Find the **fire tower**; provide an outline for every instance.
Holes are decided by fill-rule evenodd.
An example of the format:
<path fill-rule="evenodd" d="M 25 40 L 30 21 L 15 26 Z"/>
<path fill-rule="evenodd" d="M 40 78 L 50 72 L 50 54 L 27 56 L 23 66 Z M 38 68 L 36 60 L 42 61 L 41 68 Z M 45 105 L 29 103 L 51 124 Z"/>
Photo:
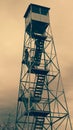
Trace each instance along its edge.
<path fill-rule="evenodd" d="M 22 60 L 21 69 L 20 81 L 19 88 L 18 101 L 17 106 L 16 121 L 15 130 L 72 130 L 72 126 L 71 123 L 68 109 L 64 91 L 63 87 L 62 82 L 59 65 L 58 62 L 53 38 L 51 30 L 50 23 L 49 14 L 50 8 L 45 7 L 33 4 L 30 4 L 24 16 L 25 20 L 25 28 L 24 43 Z"/>

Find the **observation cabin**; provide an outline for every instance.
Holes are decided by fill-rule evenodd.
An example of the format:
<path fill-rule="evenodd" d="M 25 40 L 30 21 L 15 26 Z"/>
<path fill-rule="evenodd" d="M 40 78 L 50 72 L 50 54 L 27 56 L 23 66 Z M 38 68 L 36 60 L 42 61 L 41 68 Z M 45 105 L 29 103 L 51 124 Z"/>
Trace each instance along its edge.
<path fill-rule="evenodd" d="M 36 33 L 41 34 L 41 35 L 44 34 L 46 29 L 49 24 L 49 12 L 50 8 L 41 6 L 40 5 L 30 4 L 27 9 L 24 16 L 25 20 L 25 25 L 26 31 L 28 34 L 29 35 Z"/>

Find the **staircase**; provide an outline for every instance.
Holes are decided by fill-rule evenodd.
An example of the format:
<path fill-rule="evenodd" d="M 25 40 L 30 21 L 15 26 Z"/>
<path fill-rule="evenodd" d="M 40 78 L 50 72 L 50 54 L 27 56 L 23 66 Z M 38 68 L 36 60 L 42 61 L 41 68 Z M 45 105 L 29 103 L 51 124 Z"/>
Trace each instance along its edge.
<path fill-rule="evenodd" d="M 35 41 L 36 47 L 35 53 L 33 57 L 33 60 L 31 61 L 32 67 L 39 66 L 41 61 L 41 58 L 44 47 L 44 41 L 42 41 L 38 39 L 38 40 Z M 30 63 L 27 59 L 23 58 L 22 63 L 22 64 L 26 64 L 28 67 L 29 69 L 29 65 Z M 26 60 L 27 60 L 27 61 L 26 62 Z"/>
<path fill-rule="evenodd" d="M 42 130 L 43 128 L 45 117 L 41 116 L 37 116 L 35 122 L 34 130 Z"/>
<path fill-rule="evenodd" d="M 35 102 L 39 102 L 41 99 L 43 88 L 45 79 L 45 75 L 39 74 L 38 73 L 37 80 L 34 92 L 34 98 Z"/>
<path fill-rule="evenodd" d="M 42 54 L 44 47 L 44 42 L 40 40 L 37 40 L 35 41 L 36 47 L 34 59 L 34 66 L 39 66 L 40 64 Z"/>

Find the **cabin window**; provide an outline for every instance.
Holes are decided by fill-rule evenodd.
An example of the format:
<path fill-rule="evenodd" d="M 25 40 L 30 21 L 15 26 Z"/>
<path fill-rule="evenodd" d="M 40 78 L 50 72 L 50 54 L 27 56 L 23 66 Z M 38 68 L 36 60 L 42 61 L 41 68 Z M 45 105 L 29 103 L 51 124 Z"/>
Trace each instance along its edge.
<path fill-rule="evenodd" d="M 43 15 L 47 15 L 48 13 L 48 9 L 47 8 L 43 8 L 42 6 L 41 11 L 42 16 Z"/>
<path fill-rule="evenodd" d="M 32 12 L 34 12 L 40 14 L 40 8 L 37 6 L 33 5 L 32 8 Z"/>

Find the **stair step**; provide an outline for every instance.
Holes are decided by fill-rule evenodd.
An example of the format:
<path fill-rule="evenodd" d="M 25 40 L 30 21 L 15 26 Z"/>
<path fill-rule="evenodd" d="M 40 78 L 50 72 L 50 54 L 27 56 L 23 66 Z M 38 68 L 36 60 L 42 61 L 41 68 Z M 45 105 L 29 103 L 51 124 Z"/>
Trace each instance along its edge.
<path fill-rule="evenodd" d="M 35 88 L 39 89 L 43 89 L 43 86 L 39 86 L 39 85 Z"/>
<path fill-rule="evenodd" d="M 38 91 L 34 93 L 34 96 L 40 96 L 41 98 L 42 91 L 40 92 Z"/>
<path fill-rule="evenodd" d="M 45 75 L 43 76 L 39 76 L 38 74 L 38 80 L 44 80 L 45 79 Z"/>
<path fill-rule="evenodd" d="M 44 80 L 38 80 L 37 78 L 37 82 L 40 83 L 44 83 Z"/>
<path fill-rule="evenodd" d="M 39 125 L 44 123 L 44 121 L 42 121 L 38 122 L 40 121 L 38 121 L 37 120 L 36 125 L 41 126 Z"/>
<path fill-rule="evenodd" d="M 43 123 L 43 120 L 45 119 L 38 120 L 40 119 L 36 119 L 37 123 L 40 124 L 38 123 Z"/>
<path fill-rule="evenodd" d="M 37 82 L 36 85 L 39 86 L 44 86 L 44 82 Z"/>
<path fill-rule="evenodd" d="M 42 129 L 43 125 L 43 122 L 41 126 L 41 124 L 39 125 L 35 124 L 35 128 L 41 129 Z M 35 129 L 35 130 L 36 130 L 37 129 Z"/>
<path fill-rule="evenodd" d="M 45 118 L 43 116 L 39 116 L 35 118 L 38 119 L 40 120 Z M 43 112 L 44 112 L 44 111 L 43 110 Z"/>
<path fill-rule="evenodd" d="M 38 78 L 38 80 L 37 78 L 38 82 L 44 82 L 45 77 L 44 79 Z"/>
<path fill-rule="evenodd" d="M 38 90 L 42 90 L 43 88 L 44 87 L 36 86 L 37 91 Z"/>
<path fill-rule="evenodd" d="M 38 86 L 43 87 L 44 85 L 44 83 L 37 83 L 36 86 Z M 42 87 L 42 89 L 43 89 L 43 88 Z"/>
<path fill-rule="evenodd" d="M 44 84 L 44 80 L 37 80 L 37 83 L 42 84 L 40 83 Z"/>
<path fill-rule="evenodd" d="M 42 92 L 43 88 L 39 88 L 37 87 L 34 92 L 36 93 L 37 92 Z"/>
<path fill-rule="evenodd" d="M 42 92 L 40 93 L 35 93 L 35 95 L 33 96 L 41 98 Z"/>
<path fill-rule="evenodd" d="M 45 78 L 46 77 L 39 77 L 37 78 L 38 82 L 42 81 L 40 82 L 44 82 Z"/>
<path fill-rule="evenodd" d="M 37 83 L 35 84 L 40 85 L 44 85 L 45 76 L 44 78 L 39 78 L 38 76 L 37 81 Z"/>
<path fill-rule="evenodd" d="M 45 78 L 45 76 L 38 76 L 38 80 L 44 80 Z"/>
<path fill-rule="evenodd" d="M 43 91 L 35 91 L 35 94 L 33 95 L 37 95 L 41 96 L 42 92 Z"/>
<path fill-rule="evenodd" d="M 45 75 L 44 77 L 40 76 L 38 76 L 37 80 L 42 81 L 46 80 L 45 79 Z"/>
<path fill-rule="evenodd" d="M 42 89 L 35 89 L 35 93 L 36 91 L 40 93 L 41 91 L 42 93 Z"/>
<path fill-rule="evenodd" d="M 34 96 L 38 96 L 41 97 L 42 92 L 38 93 L 40 92 L 36 92 L 34 95 Z"/>

